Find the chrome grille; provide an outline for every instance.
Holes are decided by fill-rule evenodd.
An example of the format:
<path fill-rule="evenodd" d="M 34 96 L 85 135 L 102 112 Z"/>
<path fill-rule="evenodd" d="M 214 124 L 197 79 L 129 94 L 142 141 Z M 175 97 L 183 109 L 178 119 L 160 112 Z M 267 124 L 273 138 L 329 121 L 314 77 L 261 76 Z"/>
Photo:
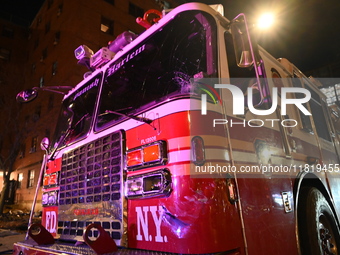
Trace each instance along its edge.
<path fill-rule="evenodd" d="M 83 231 L 86 226 L 92 223 L 99 223 L 110 234 L 113 239 L 121 240 L 123 231 L 123 202 L 124 198 L 123 193 L 123 141 L 123 132 L 116 132 L 64 153 L 62 159 L 62 166 L 60 176 L 60 187 L 58 211 L 58 233 L 62 239 L 71 239 L 82 240 Z M 93 237 L 97 234 L 94 230 Z"/>

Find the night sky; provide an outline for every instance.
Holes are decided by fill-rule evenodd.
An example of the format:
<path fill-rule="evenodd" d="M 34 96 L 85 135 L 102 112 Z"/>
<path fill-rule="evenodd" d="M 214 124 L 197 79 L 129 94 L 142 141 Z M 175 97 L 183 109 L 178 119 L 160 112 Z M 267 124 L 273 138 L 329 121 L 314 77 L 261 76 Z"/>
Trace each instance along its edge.
<path fill-rule="evenodd" d="M 30 21 L 32 21 L 36 14 L 39 10 L 42 4 L 45 0 L 0 0 L 0 12 L 10 14 L 27 21 L 28 25 Z"/>
<path fill-rule="evenodd" d="M 229 19 L 233 19 L 237 14 L 242 12 L 248 14 L 248 21 L 256 17 L 263 12 L 274 12 L 276 16 L 277 20 L 275 27 L 259 35 L 259 44 L 277 58 L 284 57 L 291 61 L 303 71 L 315 69 L 336 61 L 340 61 L 340 0 L 222 0 L 220 1 L 206 0 L 199 2 L 212 3 L 220 2 L 224 5 L 225 16 Z"/>
<path fill-rule="evenodd" d="M 243 12 L 248 15 L 248 21 L 254 19 L 262 12 L 269 11 L 276 12 L 277 22 L 274 28 L 260 34 L 259 37 L 259 43 L 276 58 L 283 57 L 287 58 L 303 71 L 315 69 L 336 61 L 340 61 L 340 0 L 195 0 L 209 4 L 218 3 L 222 3 L 225 11 L 225 16 L 229 19 L 234 18 L 238 13 Z M 1 6 L 0 13 L 12 13 L 29 21 L 33 19 L 44 0 L 0 0 Z M 192 1 L 182 0 L 182 2 L 190 2 Z"/>

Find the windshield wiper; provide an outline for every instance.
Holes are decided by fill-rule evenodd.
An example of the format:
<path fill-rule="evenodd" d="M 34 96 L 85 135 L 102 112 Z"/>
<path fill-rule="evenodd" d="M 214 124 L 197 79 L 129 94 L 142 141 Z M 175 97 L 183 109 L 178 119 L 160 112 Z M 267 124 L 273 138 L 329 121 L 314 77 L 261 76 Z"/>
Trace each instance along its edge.
<path fill-rule="evenodd" d="M 54 156 L 57 151 L 57 150 L 59 147 L 66 139 L 71 133 L 74 130 L 70 127 L 68 127 L 68 128 L 65 132 L 60 138 L 56 144 L 54 146 L 53 152 L 52 150 L 50 157 L 50 160 L 53 160 L 54 158 Z"/>
<path fill-rule="evenodd" d="M 67 129 L 60 139 L 58 141 L 54 148 L 53 152 L 51 154 L 50 158 L 53 159 L 54 155 L 59 147 L 60 146 L 65 143 L 66 140 L 74 130 L 77 125 L 81 122 L 87 117 L 89 116 L 89 113 L 87 113 L 81 117 L 72 127 L 72 122 L 71 120 Z"/>
<path fill-rule="evenodd" d="M 150 125 L 153 121 L 154 120 L 144 117 L 133 116 L 122 113 L 116 111 L 106 110 L 105 113 L 109 113 L 118 115 L 132 119 L 142 122 L 143 122 Z"/>

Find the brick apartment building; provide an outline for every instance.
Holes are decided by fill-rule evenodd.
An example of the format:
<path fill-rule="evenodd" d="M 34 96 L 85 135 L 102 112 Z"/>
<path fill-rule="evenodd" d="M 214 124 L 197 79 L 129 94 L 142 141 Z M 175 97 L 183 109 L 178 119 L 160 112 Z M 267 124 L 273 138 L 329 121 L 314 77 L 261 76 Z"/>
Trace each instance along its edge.
<path fill-rule="evenodd" d="M 7 19 L 0 18 L 0 88 L 0 117 L 1 121 L 0 130 L 0 143 L 1 161 L 6 164 L 11 156 L 11 152 L 10 148 L 13 148 L 16 133 L 19 129 L 18 120 L 21 108 L 15 101 L 15 97 L 18 91 L 23 85 L 25 80 L 23 75 L 23 71 L 25 67 L 24 61 L 27 57 L 26 51 L 28 31 L 28 23 L 21 20 L 16 17 L 10 15 L 4 17 Z M 3 184 L 0 180 L 0 192 L 2 190 Z M 0 179 L 3 177 L 3 172 L 1 171 Z"/>
<path fill-rule="evenodd" d="M 4 97 L 13 102 L 16 93 L 23 89 L 35 87 L 64 86 L 74 86 L 83 79 L 83 74 L 88 71 L 84 66 L 77 65 L 77 61 L 74 56 L 74 50 L 80 45 L 86 45 L 95 52 L 124 31 L 130 30 L 138 34 L 145 30 L 135 22 L 136 17 L 143 16 L 145 10 L 169 8 L 175 7 L 175 1 L 143 0 L 62 0 L 46 0 L 28 29 L 15 34 L 9 45 L 3 45 L 3 35 L 0 41 L 0 50 L 4 49 L 0 56 L 2 64 L 8 64 L 14 60 L 14 48 L 18 48 L 21 56 L 17 64 L 10 65 L 19 69 L 12 77 L 18 80 L 6 90 L 6 95 L 0 94 L 0 105 L 4 102 Z M 40 141 L 45 137 L 51 138 L 53 134 L 59 112 L 62 95 L 40 90 L 38 98 L 27 104 L 16 106 L 20 128 L 18 132 L 22 132 L 23 136 L 20 147 L 20 151 L 15 163 L 15 170 L 12 174 L 11 179 L 16 181 L 17 186 L 14 203 L 11 207 L 26 210 L 30 210 L 36 187 L 38 180 L 41 164 L 44 152 L 40 148 Z M 6 59 L 6 49 L 10 49 L 13 54 L 10 59 Z M 7 26 L 2 24 L 1 28 L 4 34 Z M 5 143 L 0 149 L 5 150 L 9 145 Z M 1 115 L 5 112 L 2 107 Z M 40 195 L 37 200 L 39 206 Z"/>

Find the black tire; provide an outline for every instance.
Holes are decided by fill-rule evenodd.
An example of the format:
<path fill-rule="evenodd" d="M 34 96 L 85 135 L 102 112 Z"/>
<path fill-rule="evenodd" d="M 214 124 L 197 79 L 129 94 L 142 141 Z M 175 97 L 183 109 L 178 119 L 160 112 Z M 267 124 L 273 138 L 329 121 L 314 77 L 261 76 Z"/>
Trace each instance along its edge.
<path fill-rule="evenodd" d="M 300 191 L 298 202 L 298 221 L 300 245 L 302 255 L 339 255 L 340 243 L 339 228 L 329 204 L 321 192 L 317 189 L 313 187 L 303 187 Z"/>

